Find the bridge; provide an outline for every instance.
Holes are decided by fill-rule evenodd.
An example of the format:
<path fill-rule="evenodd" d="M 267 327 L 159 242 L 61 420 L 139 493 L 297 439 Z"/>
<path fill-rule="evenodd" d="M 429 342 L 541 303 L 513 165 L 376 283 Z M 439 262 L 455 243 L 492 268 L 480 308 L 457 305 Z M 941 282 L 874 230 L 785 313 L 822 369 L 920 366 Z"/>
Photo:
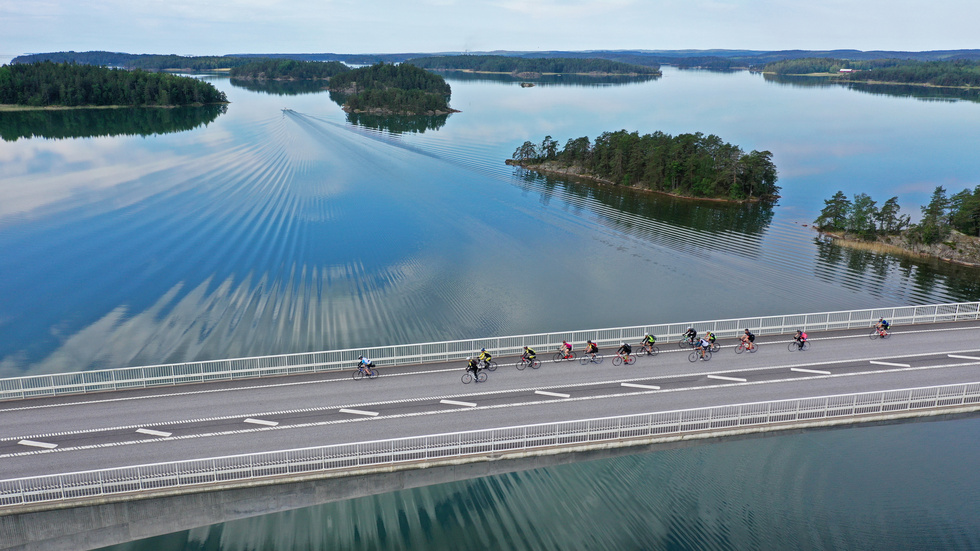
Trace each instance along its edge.
<path fill-rule="evenodd" d="M 611 328 L 237 359 L 0 379 L 0 547 L 28 549 L 92 548 L 244 517 L 399 489 L 567 462 L 787 431 L 976 414 L 980 407 L 980 302 L 973 302 Z M 709 362 L 688 362 L 689 350 L 675 344 L 688 326 L 717 333 L 722 347 Z M 611 357 L 621 341 L 636 343 L 647 332 L 658 336 L 661 353 L 627 366 L 614 366 Z M 551 361 L 551 354 L 564 339 L 581 348 L 587 338 L 598 343 L 606 360 L 601 365 Z M 485 383 L 462 385 L 464 359 L 485 346 L 501 364 Z M 361 353 L 381 365 L 381 378 L 353 381 L 351 368 Z M 528 344 L 545 360 L 540 369 L 515 370 L 516 356 Z M 734 354 L 736 338 L 746 326 L 758 335 L 759 352 Z M 891 339 L 869 339 L 870 326 L 882 316 L 893 323 Z M 791 333 L 800 327 L 810 333 L 810 351 L 790 351 Z"/>

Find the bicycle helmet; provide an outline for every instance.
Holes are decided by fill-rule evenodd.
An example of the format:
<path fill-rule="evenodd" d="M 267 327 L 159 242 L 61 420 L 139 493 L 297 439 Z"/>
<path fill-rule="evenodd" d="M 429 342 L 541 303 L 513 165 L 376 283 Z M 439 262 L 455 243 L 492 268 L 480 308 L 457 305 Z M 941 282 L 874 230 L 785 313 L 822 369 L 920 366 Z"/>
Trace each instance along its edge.
<path fill-rule="evenodd" d="M 363 359 L 363 357 L 364 356 L 360 355 L 359 354 L 358 359 Z"/>
<path fill-rule="evenodd" d="M 486 350 L 485 348 L 481 348 L 481 352 L 485 352 Z"/>
<path fill-rule="evenodd" d="M 626 343 L 625 342 L 621 342 L 621 346 L 625 346 Z"/>
<path fill-rule="evenodd" d="M 468 360 L 472 360 L 472 357 L 467 357 L 466 359 Z"/>

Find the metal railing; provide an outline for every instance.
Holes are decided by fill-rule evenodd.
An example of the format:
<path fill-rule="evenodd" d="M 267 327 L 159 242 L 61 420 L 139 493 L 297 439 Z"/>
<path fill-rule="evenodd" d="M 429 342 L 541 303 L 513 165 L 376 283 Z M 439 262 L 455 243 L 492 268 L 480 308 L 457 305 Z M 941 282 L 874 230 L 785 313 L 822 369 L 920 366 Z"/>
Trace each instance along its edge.
<path fill-rule="evenodd" d="M 929 323 L 980 319 L 980 301 L 916 306 L 907 306 L 831 312 L 725 319 L 547 333 L 339 350 L 181 363 L 29 376 L 0 379 L 0 401 L 27 398 L 247 378 L 266 377 L 337 370 L 353 367 L 359 355 L 365 355 L 380 365 L 415 364 L 462 360 L 484 348 L 499 356 L 519 355 L 525 345 L 537 348 L 539 353 L 557 348 L 565 340 L 579 348 L 590 339 L 601 346 L 617 345 L 624 341 L 638 342 L 646 332 L 662 340 L 677 340 L 690 325 L 702 332 L 711 330 L 720 338 L 734 337 L 745 328 L 750 328 L 758 335 L 785 334 L 798 328 L 815 331 L 869 327 L 880 318 L 886 318 L 893 324 Z"/>
<path fill-rule="evenodd" d="M 506 452 L 517 452 L 564 446 L 580 446 L 595 443 L 781 423 L 808 422 L 852 416 L 965 406 L 980 410 L 980 382 L 729 405 L 461 432 L 162 463 L 5 480 L 0 480 L 0 507 L 163 489 L 168 489 L 263 478 L 366 468 Z"/>

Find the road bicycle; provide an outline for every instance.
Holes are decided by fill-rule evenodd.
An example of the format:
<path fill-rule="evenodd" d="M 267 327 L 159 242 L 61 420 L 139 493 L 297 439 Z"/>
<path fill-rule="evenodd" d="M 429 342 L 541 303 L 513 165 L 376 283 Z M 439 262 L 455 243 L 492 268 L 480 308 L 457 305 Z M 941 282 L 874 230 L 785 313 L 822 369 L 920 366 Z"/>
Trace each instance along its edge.
<path fill-rule="evenodd" d="M 468 384 L 474 380 L 473 374 L 468 370 L 461 378 L 462 384 Z M 482 369 L 478 369 L 476 377 L 476 382 L 485 382 L 487 379 L 487 375 Z"/>
<path fill-rule="evenodd" d="M 640 345 L 637 355 L 644 354 L 651 356 L 655 356 L 660 353 L 660 349 L 656 346 L 652 345 L 648 347 L 645 345 Z"/>
<path fill-rule="evenodd" d="M 586 365 L 590 363 L 601 364 L 604 360 L 603 356 L 597 354 L 593 357 L 592 353 L 584 353 L 582 357 L 579 360 L 581 365 Z"/>
<path fill-rule="evenodd" d="M 352 375 L 353 380 L 360 380 L 366 376 L 370 379 L 376 379 L 379 375 L 379 368 L 370 365 L 370 374 L 365 371 L 364 366 L 358 366 L 356 371 Z"/>
<path fill-rule="evenodd" d="M 559 349 L 553 356 L 553 362 L 559 362 L 565 360 L 574 360 L 576 357 L 576 353 L 573 351 L 569 351 L 566 353 Z"/>
<path fill-rule="evenodd" d="M 759 344 L 753 342 L 751 348 L 748 348 L 746 342 L 740 342 L 738 346 L 734 349 L 736 354 L 740 354 L 747 350 L 751 353 L 755 353 L 759 348 Z"/>
<path fill-rule="evenodd" d="M 536 369 L 540 368 L 541 364 L 540 360 L 536 359 L 529 359 L 522 356 L 520 362 L 516 364 L 517 370 L 523 370 L 530 365 L 532 369 Z"/>
<path fill-rule="evenodd" d="M 711 350 L 695 349 L 689 354 L 688 359 L 691 362 L 695 362 L 702 358 L 705 361 L 710 361 L 712 354 Z"/>
<path fill-rule="evenodd" d="M 636 360 L 636 356 L 630 355 L 624 356 L 618 353 L 612 360 L 613 365 L 618 366 L 624 363 L 628 365 L 633 365 Z"/>
<path fill-rule="evenodd" d="M 688 338 L 689 337 L 683 336 L 677 343 L 679 348 L 692 347 L 696 346 L 697 340 Z"/>
<path fill-rule="evenodd" d="M 870 340 L 874 340 L 878 338 L 887 339 L 890 335 L 887 330 L 875 328 L 869 335 Z"/>
<path fill-rule="evenodd" d="M 788 350 L 792 352 L 793 351 L 804 351 L 809 350 L 810 345 L 808 341 L 803 341 L 801 346 L 795 339 L 788 344 Z"/>
<path fill-rule="evenodd" d="M 497 368 L 497 363 L 491 359 L 489 362 L 483 360 L 479 360 L 479 369 L 486 369 L 490 371 L 495 371 Z"/>
<path fill-rule="evenodd" d="M 709 350 L 714 353 L 715 352 L 716 352 L 720 349 L 720 345 L 717 344 L 717 342 L 712 342 L 708 343 L 710 344 Z"/>

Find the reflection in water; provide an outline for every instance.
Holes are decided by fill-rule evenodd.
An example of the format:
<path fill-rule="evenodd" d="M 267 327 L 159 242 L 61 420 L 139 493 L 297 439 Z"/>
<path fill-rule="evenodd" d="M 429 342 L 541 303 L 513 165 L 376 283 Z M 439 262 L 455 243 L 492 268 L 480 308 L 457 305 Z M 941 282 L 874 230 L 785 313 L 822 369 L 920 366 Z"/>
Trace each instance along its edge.
<path fill-rule="evenodd" d="M 95 109 L 79 108 L 73 109 L 8 111 L 0 112 L 0 137 L 5 141 L 15 141 L 21 138 L 77 138 L 103 136 L 132 135 L 146 136 L 186 131 L 212 122 L 227 109 L 227 105 L 207 105 L 201 106 L 166 108 L 125 108 Z"/>
<path fill-rule="evenodd" d="M 388 132 L 393 134 L 412 133 L 421 133 L 427 130 L 438 130 L 446 124 L 450 114 L 430 116 L 382 115 L 350 112 L 346 114 L 348 123 L 364 127 Z"/>
<path fill-rule="evenodd" d="M 518 76 L 510 74 L 478 73 L 459 71 L 436 71 L 431 71 L 441 75 L 447 80 L 454 81 L 476 81 L 518 84 L 522 82 L 529 82 L 538 85 L 548 86 L 555 85 L 559 86 L 564 85 L 594 87 L 634 84 L 658 80 L 661 76 L 655 75 L 637 75 L 633 76 L 623 75 L 601 76 L 577 75 L 572 74 L 566 75 L 543 75 L 532 78 L 525 76 Z"/>
<path fill-rule="evenodd" d="M 763 77 L 768 82 L 807 88 L 838 86 L 861 92 L 877 95 L 912 98 L 927 101 L 954 101 L 961 100 L 975 102 L 980 102 L 980 88 L 968 88 L 970 89 L 900 84 L 875 84 L 864 82 L 852 82 L 837 80 L 830 77 L 817 77 L 794 75 L 777 75 L 764 73 Z"/>
<path fill-rule="evenodd" d="M 980 548 L 980 480 L 973 471 L 980 444 L 980 419 L 835 430 L 730 442 L 553 467 L 401 491 L 230 522 L 111 547 L 111 551 L 284 551 L 314 549 L 618 549 L 726 550 L 895 549 L 967 550 Z"/>
<path fill-rule="evenodd" d="M 290 81 L 243 79 L 231 78 L 230 83 L 234 86 L 251 91 L 264 93 L 272 95 L 287 96 L 319 93 L 327 91 L 327 83 L 323 80 L 302 80 Z"/>

